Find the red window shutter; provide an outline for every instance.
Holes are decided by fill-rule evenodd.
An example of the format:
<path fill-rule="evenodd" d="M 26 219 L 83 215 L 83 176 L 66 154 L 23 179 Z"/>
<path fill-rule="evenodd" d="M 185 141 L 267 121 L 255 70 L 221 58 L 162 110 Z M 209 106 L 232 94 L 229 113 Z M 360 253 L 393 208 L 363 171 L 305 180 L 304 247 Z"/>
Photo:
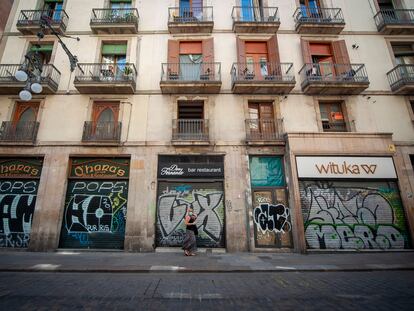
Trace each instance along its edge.
<path fill-rule="evenodd" d="M 214 43 L 213 38 L 211 38 L 203 40 L 202 46 L 203 62 L 206 63 L 213 63 L 214 61 Z"/>
<path fill-rule="evenodd" d="M 178 64 L 179 62 L 179 50 L 180 42 L 176 40 L 168 40 L 168 63 L 173 63 Z"/>
<path fill-rule="evenodd" d="M 302 49 L 303 59 L 305 63 L 312 63 L 312 58 L 310 49 L 310 45 L 309 41 L 305 40 L 301 38 L 301 45 Z"/>
<path fill-rule="evenodd" d="M 245 64 L 246 62 L 246 52 L 245 41 L 240 39 L 239 37 L 236 37 L 237 53 L 239 66 L 238 71 L 239 69 L 239 75 L 242 73 L 246 66 Z"/>
<path fill-rule="evenodd" d="M 338 40 L 340 41 L 336 41 L 332 42 L 332 47 L 334 55 L 335 61 L 338 64 L 350 64 L 350 60 L 347 49 L 346 45 L 345 40 Z"/>
<path fill-rule="evenodd" d="M 277 36 L 275 35 L 273 35 L 267 42 L 268 58 L 269 62 L 273 64 L 279 64 L 280 62 L 280 61 Z"/>
<path fill-rule="evenodd" d="M 280 69 L 279 71 L 280 65 L 280 60 L 279 53 L 277 36 L 273 35 L 267 42 L 268 61 L 268 65 L 269 73 L 273 75 L 280 75 Z"/>

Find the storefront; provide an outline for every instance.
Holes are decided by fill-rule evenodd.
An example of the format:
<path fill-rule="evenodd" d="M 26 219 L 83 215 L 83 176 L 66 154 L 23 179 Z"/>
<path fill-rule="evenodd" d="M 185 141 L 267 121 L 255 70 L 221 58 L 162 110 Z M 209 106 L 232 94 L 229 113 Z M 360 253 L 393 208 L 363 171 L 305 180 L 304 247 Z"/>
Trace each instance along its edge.
<path fill-rule="evenodd" d="M 292 248 L 292 227 L 290 214 L 290 210 L 287 203 L 287 190 L 282 156 L 251 156 L 249 160 L 250 176 L 252 191 L 253 212 L 252 213 L 254 225 L 254 231 L 255 247 L 260 248 Z"/>
<path fill-rule="evenodd" d="M 4 158 L 0 159 L 0 211 L 1 215 L 0 224 L 0 247 L 23 248 L 27 248 L 29 243 L 33 217 L 34 214 L 39 183 L 43 162 L 43 158 L 25 158 Z"/>
<path fill-rule="evenodd" d="M 64 248 L 118 249 L 123 249 L 124 245 L 126 216 L 127 210 L 128 181 L 130 160 L 126 158 L 71 158 L 69 175 L 59 247 Z"/>
<path fill-rule="evenodd" d="M 215 155 L 187 155 L 174 156 L 160 155 L 158 161 L 157 211 L 156 220 L 156 247 L 168 247 L 181 246 L 185 232 L 185 226 L 184 219 L 188 208 L 192 207 L 198 216 L 197 223 L 199 234 L 197 238 L 198 247 L 221 248 L 225 247 L 225 224 L 224 191 L 223 183 L 224 179 L 224 157 Z"/>
<path fill-rule="evenodd" d="M 397 176 L 392 157 L 362 157 L 340 156 L 297 156 L 296 160 L 299 183 L 301 207 L 304 225 L 306 245 L 308 249 L 399 249 L 410 248 L 410 238 L 403 206 L 397 181 Z"/>

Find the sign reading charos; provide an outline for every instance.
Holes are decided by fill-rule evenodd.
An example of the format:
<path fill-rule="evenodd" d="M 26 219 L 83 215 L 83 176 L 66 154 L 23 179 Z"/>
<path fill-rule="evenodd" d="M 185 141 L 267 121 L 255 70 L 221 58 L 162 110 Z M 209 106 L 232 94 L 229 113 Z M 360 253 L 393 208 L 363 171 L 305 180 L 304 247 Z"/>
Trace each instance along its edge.
<path fill-rule="evenodd" d="M 392 157 L 333 157 L 323 156 L 319 157 L 305 156 L 298 156 L 296 159 L 298 175 L 299 178 L 325 178 L 358 179 L 396 179 L 397 177 Z"/>

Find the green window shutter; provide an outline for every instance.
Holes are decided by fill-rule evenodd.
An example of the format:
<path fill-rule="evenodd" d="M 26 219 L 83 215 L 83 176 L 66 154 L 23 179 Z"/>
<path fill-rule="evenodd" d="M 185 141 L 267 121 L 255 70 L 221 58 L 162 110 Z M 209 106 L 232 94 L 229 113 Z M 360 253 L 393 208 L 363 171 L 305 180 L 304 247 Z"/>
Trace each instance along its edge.
<path fill-rule="evenodd" d="M 126 55 L 127 49 L 127 44 L 104 44 L 102 48 L 102 55 Z"/>
<path fill-rule="evenodd" d="M 52 52 L 53 48 L 53 44 L 49 44 L 47 45 L 40 45 L 40 47 L 34 46 L 36 45 L 31 46 L 30 51 L 47 52 Z"/>
<path fill-rule="evenodd" d="M 133 1 L 131 0 L 110 0 L 111 3 L 130 3 Z"/>

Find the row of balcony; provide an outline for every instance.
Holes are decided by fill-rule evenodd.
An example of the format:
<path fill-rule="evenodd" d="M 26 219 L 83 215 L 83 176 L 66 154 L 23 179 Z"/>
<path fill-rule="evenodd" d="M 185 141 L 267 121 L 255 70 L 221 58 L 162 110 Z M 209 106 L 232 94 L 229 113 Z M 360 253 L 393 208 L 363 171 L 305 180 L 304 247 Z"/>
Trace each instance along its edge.
<path fill-rule="evenodd" d="M 341 8 L 309 8 L 299 7 L 295 12 L 293 16 L 296 24 L 295 28 L 298 33 L 338 34 L 345 28 L 345 22 Z M 233 31 L 237 33 L 276 33 L 280 25 L 278 7 L 245 7 L 237 6 L 232 9 Z M 134 34 L 138 33 L 139 14 L 137 8 L 119 9 L 93 9 L 90 20 L 90 26 L 92 31 L 99 34 Z M 168 21 L 168 28 L 170 33 L 211 33 L 214 26 L 213 7 L 203 7 L 181 8 L 177 7 L 169 8 Z M 55 31 L 62 33 L 66 31 L 69 18 L 64 10 L 22 10 L 17 21 L 17 29 L 22 33 L 28 35 L 35 35 L 40 30 L 41 18 L 47 17 Z M 379 32 L 386 34 L 414 34 L 414 9 L 401 9 L 387 10 L 383 9 L 373 16 Z"/>
<path fill-rule="evenodd" d="M 174 119 L 172 122 L 172 143 L 177 144 L 186 144 L 190 142 L 201 144 L 209 144 L 209 120 L 203 119 Z M 282 121 L 271 119 L 245 119 L 246 133 L 246 143 L 261 142 L 272 143 L 280 143 L 283 139 Z M 39 126 L 39 122 L 27 122 L 21 121 L 17 122 L 11 121 L 3 121 L 0 130 L 0 142 L 11 143 L 19 142 L 23 143 L 32 144 L 36 142 Z M 102 122 L 86 121 L 84 125 L 82 137 L 83 142 L 119 143 L 121 138 L 122 122 Z"/>
<path fill-rule="evenodd" d="M 369 81 L 365 65 L 357 64 L 307 63 L 300 70 L 302 92 L 308 95 L 354 95 L 360 93 L 369 87 Z M 231 70 L 232 92 L 236 94 L 287 94 L 295 87 L 296 81 L 292 63 L 281 63 L 262 62 L 258 63 L 234 63 Z M 75 72 L 74 85 L 79 92 L 85 94 L 133 94 L 136 90 L 137 71 L 135 65 L 131 63 L 116 64 L 88 63 L 80 63 Z M 206 94 L 219 93 L 222 84 L 220 63 L 203 63 L 199 64 L 187 63 L 163 63 L 160 84 L 161 91 L 165 94 Z M 414 93 L 414 65 L 398 65 L 387 74 L 392 92 L 399 95 L 410 94 Z M 0 64 L 0 95 L 15 95 L 24 87 L 24 83 L 16 80 L 15 74 L 20 65 L 16 64 Z M 57 92 L 61 73 L 52 64 L 43 65 L 40 82 L 43 87 L 43 94 L 52 94 Z"/>

